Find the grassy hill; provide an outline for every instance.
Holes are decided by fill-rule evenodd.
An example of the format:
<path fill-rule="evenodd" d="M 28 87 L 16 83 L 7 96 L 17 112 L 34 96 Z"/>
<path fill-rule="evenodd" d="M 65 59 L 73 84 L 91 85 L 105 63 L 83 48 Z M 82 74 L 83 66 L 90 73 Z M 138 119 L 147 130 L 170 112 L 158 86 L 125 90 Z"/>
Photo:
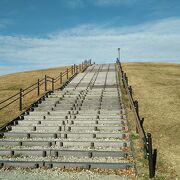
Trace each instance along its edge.
<path fill-rule="evenodd" d="M 160 63 L 126 63 L 122 65 L 124 70 L 127 74 L 129 79 L 129 84 L 133 87 L 135 99 L 139 100 L 140 115 L 145 118 L 144 126 L 146 130 L 152 132 L 153 137 L 153 141 L 155 146 L 158 150 L 158 161 L 164 160 L 162 162 L 173 166 L 180 175 L 179 168 L 180 170 L 180 139 L 179 141 L 180 133 L 180 108 L 180 65 L 176 64 Z M 0 101 L 1 101 L 18 92 L 20 88 L 24 88 L 30 85 L 35 82 L 39 78 L 43 78 L 45 74 L 54 77 L 67 68 L 65 67 L 56 68 L 41 70 L 18 73 L 0 76 Z M 9 106 L 8 111 L 0 112 L 0 126 L 6 122 L 20 113 L 17 109 L 18 109 L 18 103 L 16 103 L 14 109 L 14 106 Z M 33 92 L 26 101 L 26 105 L 29 105 L 33 100 L 37 98 L 37 92 Z M 168 167 L 173 174 L 172 166 L 168 166 Z M 162 172 L 168 170 L 162 169 Z"/>
<path fill-rule="evenodd" d="M 59 67 L 57 68 L 46 69 L 24 72 L 16 73 L 0 76 L 0 102 L 17 93 L 18 93 L 20 88 L 25 88 L 37 82 L 38 78 L 41 79 L 46 75 L 53 77 L 57 77 L 60 73 L 60 72 L 64 72 L 67 68 L 68 67 Z M 0 126 L 9 121 L 13 118 L 19 115 L 20 113 L 18 109 L 19 104 L 19 100 L 5 109 L 0 111 Z M 38 98 L 37 94 L 37 90 L 34 90 L 24 98 L 24 107 L 28 106 Z M 44 86 L 41 86 L 41 95 L 43 94 L 44 90 Z M 48 88 L 50 91 L 51 87 L 51 83 L 48 83 Z M 57 82 L 56 87 L 59 86 Z M 64 79 L 65 81 L 65 76 Z"/>
<path fill-rule="evenodd" d="M 139 100 L 140 115 L 145 118 L 144 126 L 147 131 L 152 132 L 153 137 L 153 141 L 155 146 L 158 150 L 158 161 L 163 161 L 163 163 L 167 163 L 167 169 L 162 169 L 162 173 L 170 170 L 173 174 L 173 170 L 171 164 L 175 169 L 179 176 L 180 174 L 180 139 L 179 141 L 180 133 L 180 71 L 180 64 L 156 63 L 123 63 L 123 70 L 126 72 L 129 79 L 129 84 L 132 85 L 134 92 L 134 98 Z"/>

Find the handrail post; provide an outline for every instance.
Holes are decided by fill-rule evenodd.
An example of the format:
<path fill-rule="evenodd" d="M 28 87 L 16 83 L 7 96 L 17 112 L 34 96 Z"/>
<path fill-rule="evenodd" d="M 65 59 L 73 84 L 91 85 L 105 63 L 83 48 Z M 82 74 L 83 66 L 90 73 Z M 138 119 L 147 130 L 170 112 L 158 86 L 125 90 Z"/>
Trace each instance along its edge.
<path fill-rule="evenodd" d="M 22 102 L 23 104 L 23 89 L 21 87 L 20 91 L 19 95 L 20 95 L 19 108 L 20 111 L 22 111 L 23 107 Z"/>
<path fill-rule="evenodd" d="M 82 61 L 82 68 L 81 68 L 83 72 L 83 65 L 84 65 Z"/>
<path fill-rule="evenodd" d="M 138 116 L 139 118 L 139 108 L 138 101 L 136 99 L 134 102 L 135 109 Z"/>
<path fill-rule="evenodd" d="M 69 79 L 68 72 L 69 71 L 67 67 L 67 75 L 66 73 L 67 77 L 67 81 Z"/>
<path fill-rule="evenodd" d="M 54 78 L 52 78 L 52 91 L 54 91 Z"/>
<path fill-rule="evenodd" d="M 119 59 L 117 57 L 116 59 L 116 63 L 118 64 L 119 63 Z"/>
<path fill-rule="evenodd" d="M 124 79 L 128 87 L 128 78 L 125 72 L 124 75 Z"/>
<path fill-rule="evenodd" d="M 148 151 L 148 155 L 149 169 L 149 178 L 153 178 L 155 174 L 154 168 L 155 169 L 154 167 L 153 156 L 152 144 L 152 140 L 151 133 L 147 133 L 147 141 Z"/>
<path fill-rule="evenodd" d="M 140 120 L 139 115 L 139 108 L 138 101 L 136 99 L 134 102 L 134 106 L 136 113 L 138 117 L 138 120 Z M 136 125 L 136 133 L 139 133 L 138 128 Z"/>
<path fill-rule="evenodd" d="M 122 74 L 122 66 L 120 61 L 119 60 L 119 64 L 121 72 Z"/>
<path fill-rule="evenodd" d="M 140 123 L 143 128 L 144 116 L 141 120 L 140 118 Z"/>
<path fill-rule="evenodd" d="M 76 72 L 76 65 L 74 63 L 74 75 Z"/>
<path fill-rule="evenodd" d="M 128 78 L 126 74 L 125 79 L 128 87 Z"/>
<path fill-rule="evenodd" d="M 81 73 L 81 64 L 79 64 L 79 70 Z"/>
<path fill-rule="evenodd" d="M 73 69 L 74 69 L 72 65 L 71 67 L 71 75 L 73 75 Z"/>
<path fill-rule="evenodd" d="M 78 66 L 76 64 L 76 73 L 78 73 Z"/>
<path fill-rule="evenodd" d="M 62 84 L 62 71 L 60 74 L 60 84 Z"/>
<path fill-rule="evenodd" d="M 45 75 L 45 91 L 47 91 L 47 75 Z"/>
<path fill-rule="evenodd" d="M 87 60 L 85 60 L 85 69 L 87 66 Z"/>
<path fill-rule="evenodd" d="M 128 87 L 131 98 L 132 98 L 132 86 L 130 86 Z"/>
<path fill-rule="evenodd" d="M 125 78 L 125 73 L 122 71 L 122 75 L 123 87 L 125 90 L 125 79 L 124 76 Z M 126 90 L 125 92 L 127 93 Z"/>
<path fill-rule="evenodd" d="M 37 85 L 38 85 L 37 89 L 38 87 L 38 97 L 40 94 L 40 80 L 38 79 Z"/>

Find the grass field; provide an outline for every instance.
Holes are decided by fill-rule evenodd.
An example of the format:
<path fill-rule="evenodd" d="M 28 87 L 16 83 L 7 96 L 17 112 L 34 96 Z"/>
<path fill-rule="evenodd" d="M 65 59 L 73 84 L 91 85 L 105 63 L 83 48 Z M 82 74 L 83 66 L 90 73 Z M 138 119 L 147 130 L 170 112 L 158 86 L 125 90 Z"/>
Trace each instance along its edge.
<path fill-rule="evenodd" d="M 151 132 L 153 136 L 153 141 L 154 145 L 158 150 L 158 166 L 163 166 L 157 168 L 161 169 L 161 173 L 171 172 L 173 177 L 175 168 L 177 175 L 180 177 L 180 119 L 180 64 L 156 63 L 123 63 L 123 70 L 126 72 L 129 79 L 129 84 L 132 85 L 134 92 L 133 97 L 139 101 L 140 116 L 145 118 L 144 126 L 147 132 Z M 166 169 L 163 168 L 166 167 Z"/>
<path fill-rule="evenodd" d="M 174 176 L 173 168 L 180 177 L 180 139 L 179 141 L 180 133 L 180 69 L 180 65 L 176 64 L 154 63 L 124 63 L 123 66 L 123 70 L 127 73 L 129 80 L 129 84 L 132 85 L 134 93 L 133 97 L 139 101 L 140 116 L 145 118 L 144 126 L 147 132 L 151 132 L 153 136 L 153 142 L 154 146 L 158 149 L 158 171 L 170 173 L 167 177 L 171 177 L 171 172 Z M 8 75 L 0 76 L 0 101 L 1 101 L 18 92 L 20 88 L 24 88 L 28 86 L 37 81 L 38 78 L 43 78 L 45 74 L 54 77 L 67 68 L 63 67 L 58 67 L 60 68 L 49 69 L 34 71 L 18 73 Z M 0 112 L 0 125 L 1 125 L 10 120 L 21 112 L 18 111 L 18 102 L 15 106 L 11 106 L 4 112 Z M 26 101 L 26 105 L 33 101 L 37 98 L 37 92 L 33 92 Z"/>
<path fill-rule="evenodd" d="M 66 67 L 58 67 L 60 68 L 55 68 L 40 70 L 31 71 L 27 72 L 16 73 L 7 75 L 0 76 L 0 102 L 17 93 L 18 93 L 20 88 L 25 88 L 36 82 L 37 82 L 38 78 L 40 79 L 44 78 L 45 74 L 51 77 L 56 77 L 61 73 L 59 72 L 63 72 L 68 68 Z M 0 126 L 9 121 L 13 118 L 19 115 L 20 113 L 18 109 L 19 105 L 19 101 L 17 101 L 3 110 L 0 111 Z M 23 99 L 24 103 L 23 102 L 24 108 L 28 106 L 38 98 L 37 94 L 37 90 L 34 90 Z M 44 90 L 44 86 L 41 86 L 41 95 L 43 94 Z M 50 91 L 51 88 L 51 83 L 48 83 L 48 87 Z M 66 77 L 62 78 L 65 82 L 66 78 Z M 56 86 L 56 88 L 59 84 L 57 81 Z"/>

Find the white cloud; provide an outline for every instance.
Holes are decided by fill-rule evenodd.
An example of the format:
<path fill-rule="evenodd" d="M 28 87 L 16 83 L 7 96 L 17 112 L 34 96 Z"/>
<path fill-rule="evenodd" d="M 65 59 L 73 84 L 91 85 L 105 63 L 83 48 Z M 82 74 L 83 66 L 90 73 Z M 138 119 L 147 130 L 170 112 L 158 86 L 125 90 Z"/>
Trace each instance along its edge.
<path fill-rule="evenodd" d="M 53 34 L 47 38 L 40 38 L 4 36 L 0 36 L 0 61 L 4 61 L 5 65 L 10 63 L 19 65 L 26 64 L 26 69 L 38 68 L 50 67 L 59 65 L 68 64 L 80 63 L 82 60 L 91 58 L 98 63 L 110 62 L 114 61 L 117 56 L 117 48 L 122 47 L 122 58 L 126 61 L 163 61 L 176 62 L 180 63 L 180 35 L 179 31 L 180 27 L 180 19 L 174 18 L 153 22 L 136 26 L 117 28 L 109 28 L 104 26 L 90 25 L 84 25 L 68 30 Z"/>

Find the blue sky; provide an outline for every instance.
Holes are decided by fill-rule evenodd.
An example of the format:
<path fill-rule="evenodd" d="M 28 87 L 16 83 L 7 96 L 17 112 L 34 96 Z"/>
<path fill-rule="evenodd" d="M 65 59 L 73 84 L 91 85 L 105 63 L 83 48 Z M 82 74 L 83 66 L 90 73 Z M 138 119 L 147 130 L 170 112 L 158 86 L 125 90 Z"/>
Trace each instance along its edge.
<path fill-rule="evenodd" d="M 123 61 L 150 61 L 171 62 L 180 63 L 180 0 L 87 0 L 0 0 L 0 74 L 4 74 L 19 71 L 59 66 L 67 64 L 80 63 L 82 60 L 90 58 L 98 63 L 113 62 L 117 55 L 117 48 L 121 47 Z"/>

